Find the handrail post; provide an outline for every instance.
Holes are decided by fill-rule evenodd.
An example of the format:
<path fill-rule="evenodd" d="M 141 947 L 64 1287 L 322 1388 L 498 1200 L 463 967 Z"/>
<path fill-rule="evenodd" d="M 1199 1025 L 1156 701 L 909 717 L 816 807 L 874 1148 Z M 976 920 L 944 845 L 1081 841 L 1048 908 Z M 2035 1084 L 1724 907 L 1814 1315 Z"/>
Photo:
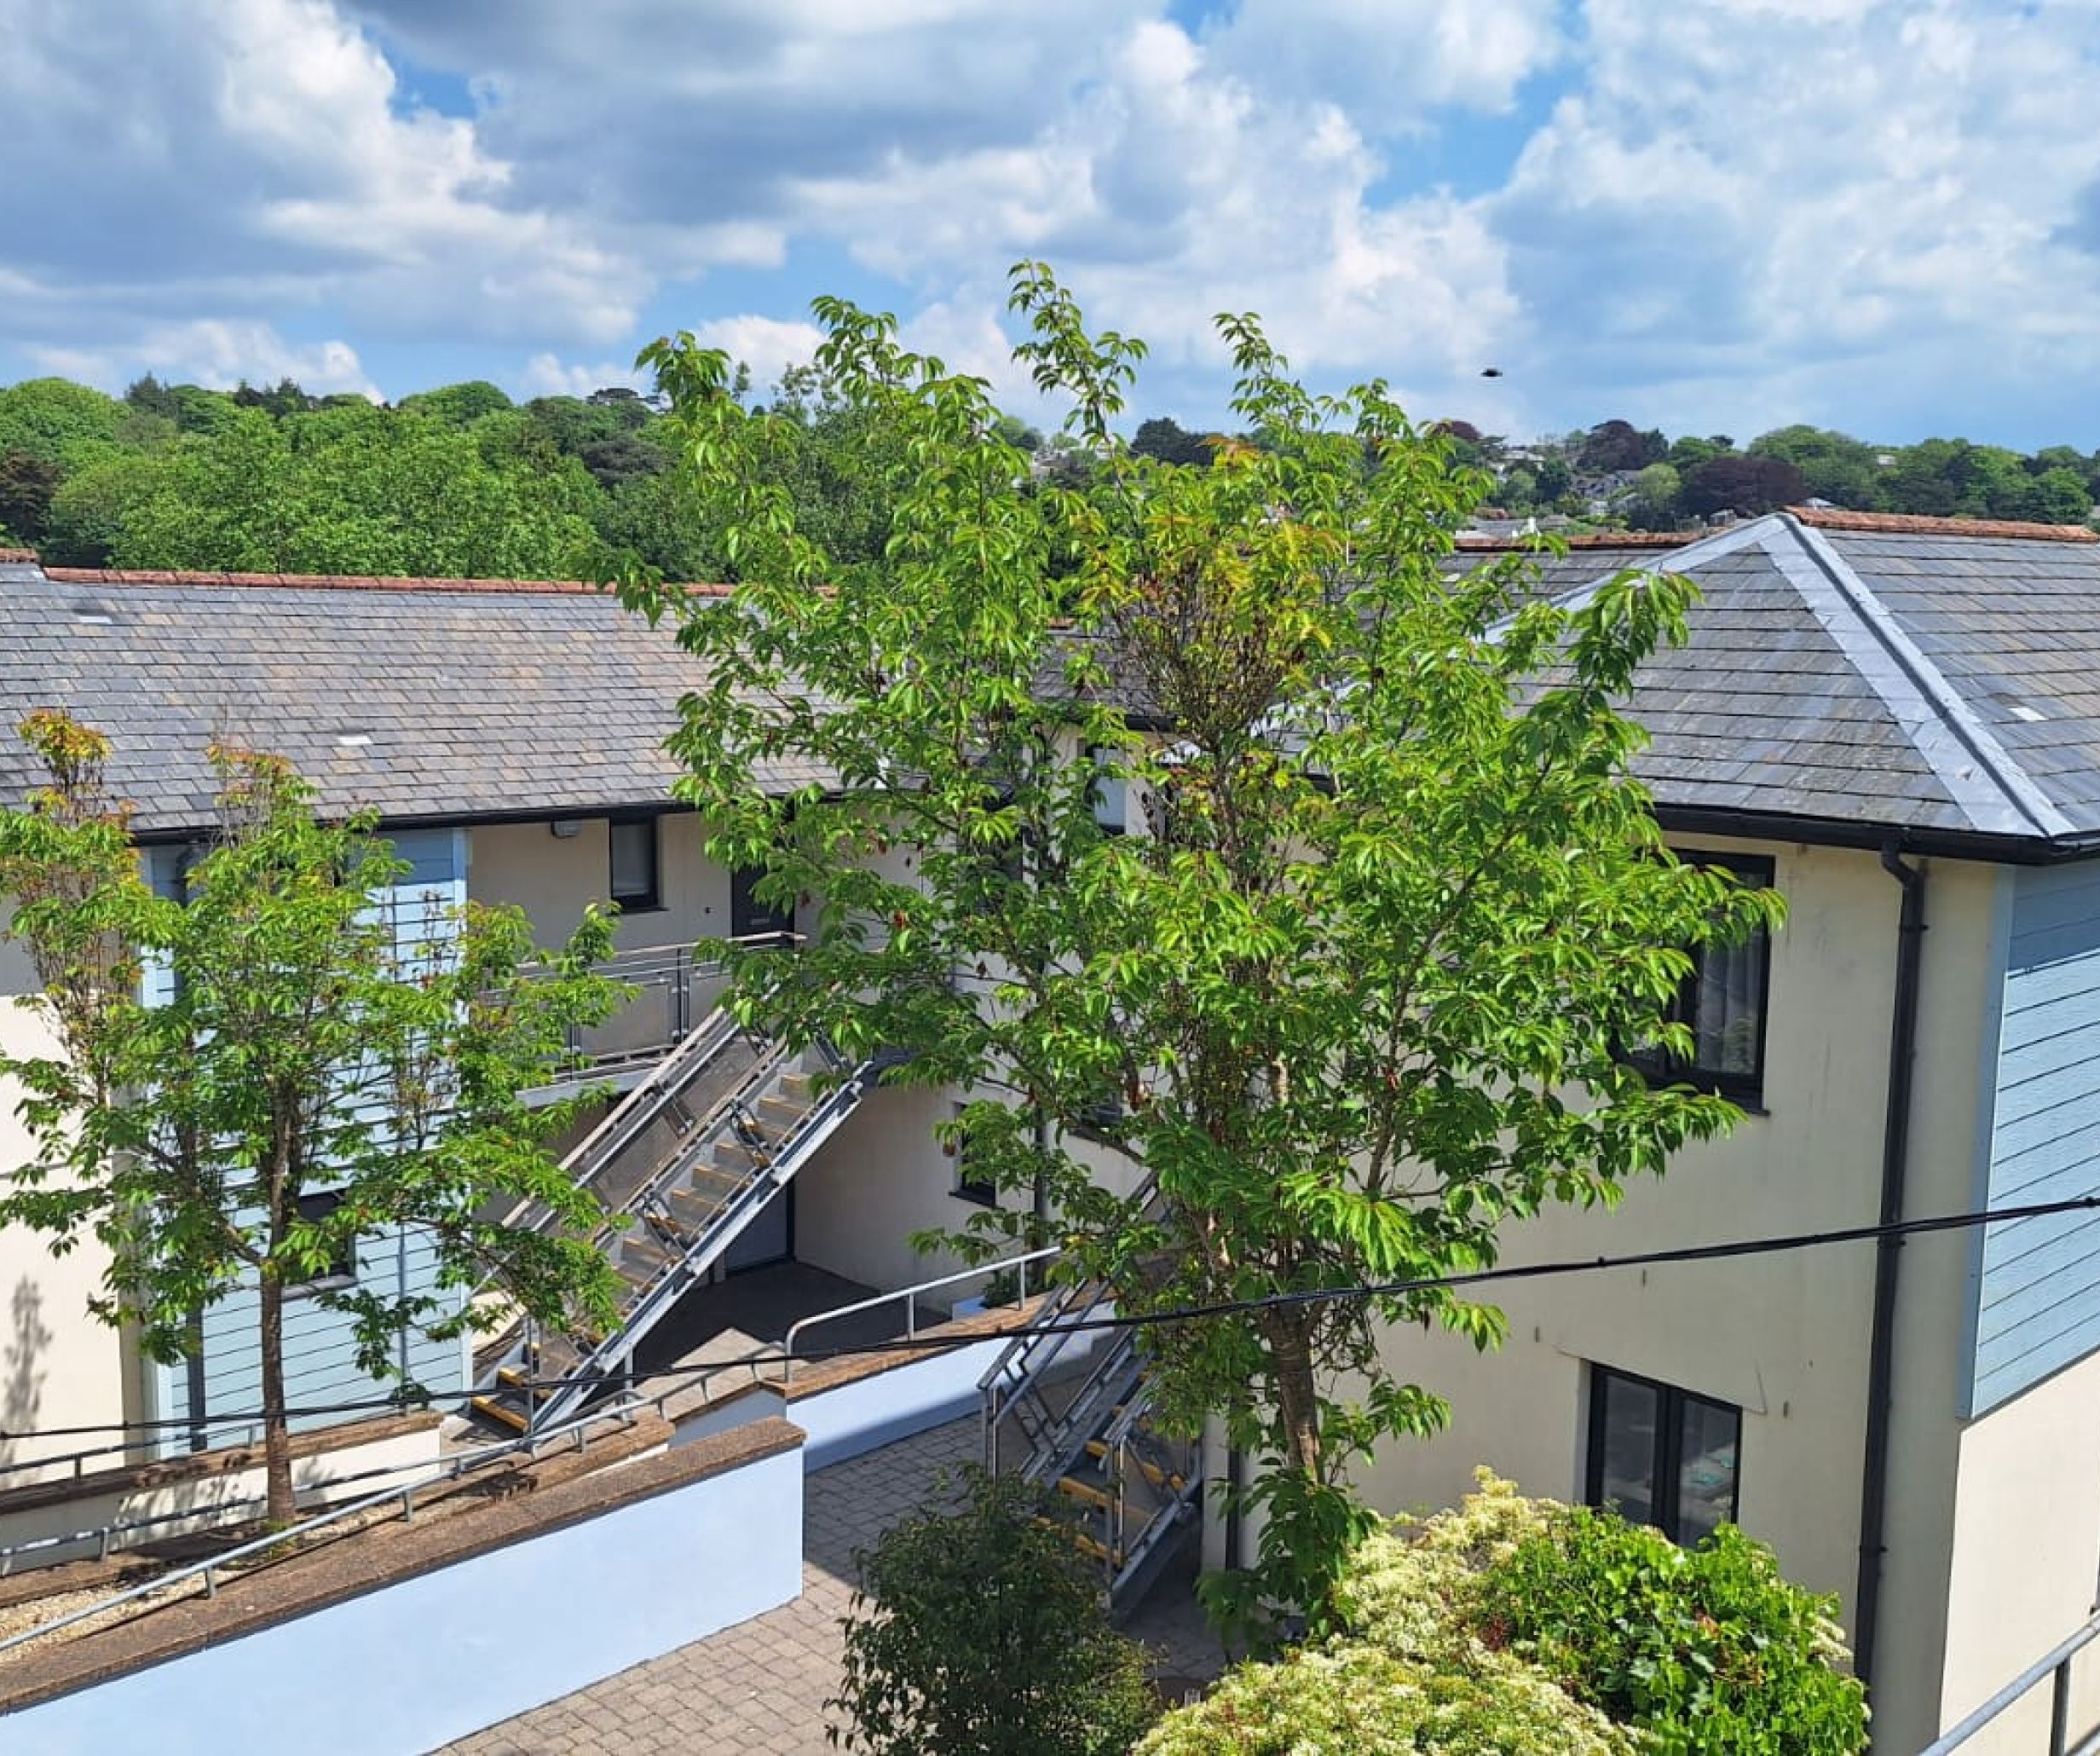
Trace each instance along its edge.
<path fill-rule="evenodd" d="M 2056 1667 L 2053 1673 L 2051 1692 L 2051 1729 L 2048 1747 L 2049 1756 L 2063 1756 L 2067 1748 L 2072 1656 L 2067 1655 Z"/>

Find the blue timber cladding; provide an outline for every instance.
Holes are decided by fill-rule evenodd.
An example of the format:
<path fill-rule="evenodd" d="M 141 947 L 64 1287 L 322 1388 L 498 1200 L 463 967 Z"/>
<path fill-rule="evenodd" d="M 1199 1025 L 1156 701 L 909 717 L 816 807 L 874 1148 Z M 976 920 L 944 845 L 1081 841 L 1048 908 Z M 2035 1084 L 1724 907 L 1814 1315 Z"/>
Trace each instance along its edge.
<path fill-rule="evenodd" d="M 244 1287 L 205 1312 L 199 1359 L 154 1368 L 156 1403 L 164 1416 L 185 1421 L 251 1414 L 261 1407 L 257 1294 Z M 286 1391 L 292 1408 L 378 1401 L 391 1393 L 399 1378 L 376 1379 L 358 1369 L 352 1318 L 307 1298 L 292 1297 L 285 1310 Z M 412 959 L 449 931 L 453 911 L 465 901 L 466 838 L 464 830 L 436 829 L 392 835 L 394 852 L 411 869 L 374 904 L 393 916 L 397 950 Z M 429 1237 L 409 1228 L 395 1228 L 359 1239 L 357 1268 L 360 1284 L 390 1295 L 418 1296 L 436 1292 L 437 1261 Z M 395 1370 L 441 1399 L 464 1395 L 470 1381 L 470 1339 L 437 1342 L 412 1329 L 396 1337 L 392 1355 Z M 318 1428 L 378 1412 L 370 1409 L 293 1418 L 294 1430 Z M 163 1442 L 169 1453 L 188 1448 L 190 1432 L 176 1430 Z M 241 1436 L 237 1424 L 211 1431 L 211 1442 L 233 1442 Z M 456 1288 L 445 1296 L 454 1308 L 463 1296 Z M 155 870 L 172 855 L 158 849 Z"/>
<path fill-rule="evenodd" d="M 2009 918 L 2002 933 L 2005 963 L 1994 1056 L 1986 1044 L 1989 1101 L 1983 1194 L 1991 1207 L 2039 1204 L 2100 1193 L 2100 862 L 2011 870 Z M 1974 1343 L 1965 1412 L 1980 1415 L 2100 1347 L 2100 1213 L 2074 1212 L 1978 1229 L 1974 1246 Z"/>

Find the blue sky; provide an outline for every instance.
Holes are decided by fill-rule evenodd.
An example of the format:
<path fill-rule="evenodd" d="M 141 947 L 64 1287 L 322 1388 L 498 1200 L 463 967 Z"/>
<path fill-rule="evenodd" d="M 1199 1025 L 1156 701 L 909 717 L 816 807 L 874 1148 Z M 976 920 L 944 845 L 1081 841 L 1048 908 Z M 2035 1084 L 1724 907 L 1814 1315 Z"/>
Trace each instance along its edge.
<path fill-rule="evenodd" d="M 1937 432 L 2012 444 L 2100 446 L 2100 7 L 2087 0 L 0 0 L 8 174 L 0 179 L 0 381 L 54 371 L 118 388 L 142 371 L 217 384 L 278 378 L 391 396 L 469 376 L 526 395 L 626 380 L 643 341 L 689 327 L 770 376 L 810 348 L 809 299 L 832 292 L 898 314 L 912 342 L 991 378 L 1010 407 L 1046 418 L 1007 357 L 1004 269 L 1023 254 L 1051 260 L 1098 323 L 1145 336 L 1153 349 L 1137 408 L 1219 425 L 1229 393 L 1211 315 L 1252 309 L 1315 383 L 1387 377 L 1412 409 L 1520 436 L 1619 417 L 1676 431 L 1753 433 L 1801 419 L 1897 442 Z"/>

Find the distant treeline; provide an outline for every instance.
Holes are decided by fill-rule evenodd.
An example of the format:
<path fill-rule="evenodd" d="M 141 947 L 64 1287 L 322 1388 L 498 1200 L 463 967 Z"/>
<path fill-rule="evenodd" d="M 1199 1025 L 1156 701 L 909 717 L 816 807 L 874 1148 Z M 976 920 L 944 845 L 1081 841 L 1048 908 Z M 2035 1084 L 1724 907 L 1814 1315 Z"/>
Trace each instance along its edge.
<path fill-rule="evenodd" d="M 0 541 L 35 546 L 53 564 L 465 577 L 593 577 L 630 554 L 678 579 L 723 580 L 734 572 L 720 543 L 721 518 L 674 481 L 672 446 L 662 418 L 649 399 L 625 387 L 516 403 L 491 383 L 454 384 L 378 407 L 359 396 L 313 397 L 292 382 L 219 392 L 147 376 L 118 398 L 61 378 L 33 379 L 0 390 Z M 1615 420 L 1520 447 L 1456 421 L 1440 427 L 1460 459 L 1493 478 L 1489 500 L 1513 515 L 1559 511 L 1578 519 L 1667 530 L 1729 510 L 1746 516 L 1811 497 L 1868 510 L 2064 523 L 2086 521 L 2100 488 L 2100 459 L 2059 445 L 2030 455 L 1952 439 L 1884 448 L 1810 426 L 1784 427 L 1739 449 L 1727 436 L 1676 440 Z M 841 468 L 842 459 L 871 442 L 862 413 L 834 401 L 814 372 L 788 373 L 768 404 L 779 415 L 776 479 L 835 565 L 850 566 L 880 554 L 888 523 L 867 471 Z M 1138 427 L 1133 448 L 1169 463 L 1204 464 L 1217 440 L 1156 416 Z M 1070 481 L 1088 472 L 1084 455 L 1009 418 L 999 436 L 1034 453 L 1039 477 Z"/>

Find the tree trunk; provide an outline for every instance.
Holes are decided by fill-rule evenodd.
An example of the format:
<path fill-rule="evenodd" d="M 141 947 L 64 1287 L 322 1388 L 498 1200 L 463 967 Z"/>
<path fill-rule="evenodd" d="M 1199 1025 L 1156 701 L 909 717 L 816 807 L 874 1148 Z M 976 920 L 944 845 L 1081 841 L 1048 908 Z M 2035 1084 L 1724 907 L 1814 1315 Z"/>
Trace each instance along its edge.
<path fill-rule="evenodd" d="M 1324 1482 L 1319 1399 L 1311 1351 L 1310 1321 L 1303 1314 L 1284 1308 L 1272 1308 L 1261 1319 L 1274 1366 L 1284 1466 L 1317 1482 Z"/>
<path fill-rule="evenodd" d="M 261 1392 L 266 1464 L 267 1521 L 272 1528 L 282 1528 L 296 1522 L 297 1510 L 291 1475 L 283 1360 L 283 1291 L 274 1262 L 265 1262 L 261 1276 L 260 1294 Z"/>

